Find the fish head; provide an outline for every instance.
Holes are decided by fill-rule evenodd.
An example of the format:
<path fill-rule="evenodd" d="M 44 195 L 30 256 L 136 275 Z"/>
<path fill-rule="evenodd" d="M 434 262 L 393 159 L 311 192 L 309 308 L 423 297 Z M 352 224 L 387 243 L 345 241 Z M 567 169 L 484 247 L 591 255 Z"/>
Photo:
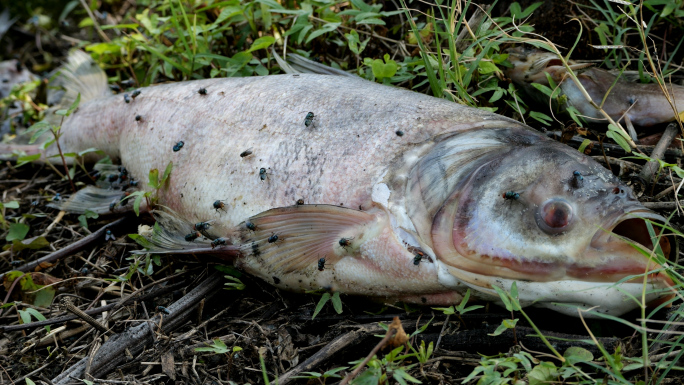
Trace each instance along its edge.
<path fill-rule="evenodd" d="M 563 80 L 567 73 L 567 70 L 562 61 L 555 53 L 535 49 L 523 46 L 506 49 L 506 51 L 509 55 L 508 60 L 514 67 L 505 69 L 505 74 L 515 83 L 521 85 L 532 83 L 536 83 L 549 86 L 547 74 L 557 83 Z M 570 62 L 569 66 L 573 71 L 583 69 L 592 65 L 584 63 L 574 63 Z"/>
<path fill-rule="evenodd" d="M 611 314 L 621 314 L 639 305 L 625 301 L 624 291 L 640 298 L 645 274 L 652 288 L 667 289 L 672 283 L 659 262 L 648 256 L 653 246 L 646 222 L 667 223 L 664 218 L 641 205 L 630 188 L 594 160 L 574 149 L 525 130 L 508 129 L 489 133 L 471 133 L 470 141 L 485 144 L 485 140 L 502 143 L 486 152 L 469 153 L 472 158 L 467 164 L 464 159 L 457 168 L 445 163 L 442 168 L 447 180 L 451 172 L 459 175 L 450 186 L 452 192 L 434 212 L 430 233 L 433 250 L 452 276 L 474 289 L 496 296 L 493 285 L 509 289 L 513 281 L 517 281 L 521 301 L 551 307 L 557 302 L 575 304 L 589 307 L 600 305 L 602 310 Z M 675 254 L 673 240 L 661 236 L 659 244 L 665 257 Z M 451 160 L 468 157 L 467 152 L 451 153 Z M 649 294 L 648 299 L 653 300 L 666 295 L 662 293 Z M 661 229 L 653 224 L 656 234 Z"/>

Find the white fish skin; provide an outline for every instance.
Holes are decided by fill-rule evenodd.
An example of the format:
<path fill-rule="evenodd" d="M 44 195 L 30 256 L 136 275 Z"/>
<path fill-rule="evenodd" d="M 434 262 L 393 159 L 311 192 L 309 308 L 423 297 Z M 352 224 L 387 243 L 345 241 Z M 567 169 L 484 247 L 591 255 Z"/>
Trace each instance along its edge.
<path fill-rule="evenodd" d="M 170 251 L 190 252 L 183 239 L 183 228 L 192 233 L 191 223 L 211 221 L 210 234 L 227 240 L 213 251 L 236 257 L 236 264 L 280 288 L 298 291 L 327 288 L 353 294 L 420 303 L 446 305 L 458 302 L 468 286 L 476 290 L 480 298 L 495 299 L 492 286 L 508 287 L 517 280 L 526 305 L 544 296 L 539 305 L 553 307 L 553 302 L 602 306 L 602 311 L 618 315 L 638 305 L 625 303 L 624 291 L 639 296 L 643 287 L 637 283 L 613 284 L 626 276 L 660 268 L 617 237 L 605 233 L 636 214 L 662 221 L 637 202 L 630 189 L 590 158 L 550 140 L 515 121 L 494 114 L 408 91 L 351 78 L 303 74 L 250 78 L 212 79 L 147 87 L 127 104 L 122 94 L 85 102 L 63 123 L 61 142 L 63 151 L 78 151 L 94 147 L 121 161 L 131 175 L 143 181 L 151 168 L 163 170 L 170 161 L 175 165 L 167 187 L 160 190 L 160 202 L 178 214 L 159 218 L 161 224 L 178 243 Z M 649 281 L 656 288 L 667 287 L 668 277 L 656 272 Z M 501 198 L 501 193 L 514 188 L 522 194 L 514 203 Z M 581 170 L 585 181 L 573 187 L 573 170 Z M 315 113 L 314 123 L 307 128 L 303 122 L 308 112 Z M 220 199 L 225 203 L 225 212 L 215 210 L 212 203 Z M 580 284 L 584 291 L 577 293 L 568 288 Z M 185 143 L 179 151 L 171 150 L 180 140 Z M 241 158 L 240 153 L 249 148 L 253 154 Z M 649 300 L 661 297 L 663 293 L 650 293 Z M 548 203 L 564 201 L 561 209 Z M 209 250 L 207 241 L 195 242 Z M 556 226 L 551 232 L 543 222 Z M 294 205 L 301 198 L 306 205 Z"/>

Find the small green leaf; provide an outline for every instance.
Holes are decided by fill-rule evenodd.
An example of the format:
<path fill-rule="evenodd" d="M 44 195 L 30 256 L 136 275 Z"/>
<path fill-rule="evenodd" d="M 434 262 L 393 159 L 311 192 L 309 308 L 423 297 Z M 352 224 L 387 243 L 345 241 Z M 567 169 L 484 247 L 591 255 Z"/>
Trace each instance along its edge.
<path fill-rule="evenodd" d="M 322 309 L 326 302 L 331 298 L 330 294 L 326 292 L 321 297 L 321 298 L 318 303 L 313 314 L 312 319 L 313 320 L 316 316 Z"/>
<path fill-rule="evenodd" d="M 374 75 L 377 79 L 390 78 L 396 74 L 398 67 L 397 63 L 393 60 L 391 60 L 389 54 L 384 54 L 384 64 L 382 60 L 378 59 L 373 60 L 371 66 Z"/>
<path fill-rule="evenodd" d="M 28 128 L 27 133 L 33 133 L 29 141 L 29 144 L 32 144 L 44 134 L 52 129 L 52 125 L 45 121 L 40 121 Z"/>
<path fill-rule="evenodd" d="M 167 166 L 163 174 L 162 178 L 160 182 L 160 186 L 163 186 L 168 179 L 172 171 L 173 167 L 173 163 L 171 160 L 167 165 Z"/>
<path fill-rule="evenodd" d="M 20 240 L 16 239 L 12 241 L 12 248 L 15 253 L 25 249 L 30 249 L 35 250 L 44 248 L 49 246 L 49 242 L 47 240 L 44 236 L 38 236 L 27 239 Z"/>
<path fill-rule="evenodd" d="M 588 362 L 593 361 L 594 358 L 592 353 L 584 348 L 578 347 L 570 347 L 564 352 L 564 356 L 566 359 L 567 364 L 573 365 L 577 363 L 584 362 Z"/>
<path fill-rule="evenodd" d="M 155 189 L 159 189 L 160 186 L 159 181 L 159 172 L 157 168 L 150 170 L 149 174 L 148 175 L 148 185 Z"/>
<path fill-rule="evenodd" d="M 625 152 L 630 153 L 631 153 L 631 149 L 628 143 L 623 136 L 619 133 L 615 131 L 610 130 L 606 132 L 606 136 L 607 136 L 614 140 Z"/>
<path fill-rule="evenodd" d="M 14 240 L 23 240 L 28 233 L 30 228 L 28 225 L 21 223 L 10 223 L 9 231 L 6 237 L 6 241 L 10 242 Z"/>
<path fill-rule="evenodd" d="M 478 64 L 478 72 L 483 75 L 488 74 L 490 74 L 496 72 L 501 72 L 501 70 L 493 63 L 494 62 L 481 60 Z"/>
<path fill-rule="evenodd" d="M 339 292 L 335 292 L 331 297 L 331 301 L 335 310 L 339 315 L 343 312 L 342 303 L 340 298 L 340 294 Z"/>
<path fill-rule="evenodd" d="M 272 36 L 264 36 L 255 40 L 248 51 L 246 52 L 252 52 L 260 49 L 264 49 L 269 47 L 270 46 L 275 42 L 275 38 Z"/>
<path fill-rule="evenodd" d="M 0 208 L 4 206 L 5 208 L 12 209 L 18 209 L 19 207 L 19 202 L 15 200 L 8 202 L 1 204 L 0 203 Z"/>
<path fill-rule="evenodd" d="M 503 333 L 505 330 L 514 328 L 516 325 L 518 321 L 518 319 L 504 319 L 501 324 L 497 328 L 494 333 L 489 334 L 487 335 L 493 336 L 497 336 Z"/>
<path fill-rule="evenodd" d="M 432 308 L 432 309 L 436 310 L 441 311 L 446 315 L 450 315 L 455 314 L 455 308 L 452 306 L 451 306 L 447 308 L 438 308 L 440 307 Z"/>
<path fill-rule="evenodd" d="M 154 246 L 151 242 L 144 237 L 138 234 L 128 234 L 128 237 L 135 241 L 137 243 L 144 248 L 149 249 L 153 248 Z"/>
<path fill-rule="evenodd" d="M 587 147 L 589 145 L 592 143 L 591 140 L 587 139 L 585 139 L 581 144 L 578 150 L 580 153 L 584 154 Z"/>
<path fill-rule="evenodd" d="M 528 384 L 531 385 L 545 384 L 552 383 L 558 376 L 558 372 L 553 364 L 549 362 L 542 362 L 542 363 L 534 367 L 528 375 Z"/>
<path fill-rule="evenodd" d="M 17 160 L 17 167 L 23 166 L 24 165 L 28 163 L 31 163 L 39 159 L 40 159 L 41 155 L 40 153 L 38 154 L 30 155 L 18 157 Z"/>

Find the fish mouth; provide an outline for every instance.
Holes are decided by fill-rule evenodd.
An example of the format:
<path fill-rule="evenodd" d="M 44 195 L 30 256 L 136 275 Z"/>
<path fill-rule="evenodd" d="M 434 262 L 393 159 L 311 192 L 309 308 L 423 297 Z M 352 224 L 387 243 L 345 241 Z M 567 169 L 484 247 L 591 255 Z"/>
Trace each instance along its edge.
<path fill-rule="evenodd" d="M 608 218 L 605 225 L 596 232 L 591 242 L 591 247 L 600 248 L 607 243 L 616 235 L 624 240 L 627 240 L 651 250 L 653 249 L 652 241 L 647 229 L 647 221 L 653 222 L 653 227 L 658 235 L 660 232 L 660 227 L 667 222 L 666 218 L 654 212 L 647 210 L 642 207 L 635 207 L 615 214 Z M 666 253 L 663 248 L 663 251 L 667 259 L 669 252 L 669 247 Z M 664 236 L 662 238 L 669 242 L 668 237 Z"/>
<path fill-rule="evenodd" d="M 676 239 L 673 235 L 666 234 L 663 226 L 668 222 L 666 218 L 656 213 L 639 206 L 623 210 L 610 216 L 601 228 L 597 230 L 590 243 L 591 254 L 595 253 L 599 260 L 605 260 L 604 265 L 593 267 L 594 280 L 601 281 L 610 280 L 631 275 L 639 275 L 656 270 L 662 270 L 663 266 L 655 260 L 659 254 L 668 260 L 674 259 L 678 254 L 678 245 Z M 662 281 L 671 286 L 673 281 L 662 271 L 648 275 L 650 280 Z M 658 244 L 654 245 L 648 230 L 648 223 L 650 223 L 658 239 Z M 653 254 L 651 258 L 644 256 L 638 249 Z M 655 246 L 660 246 L 660 253 L 653 253 Z M 569 271 L 570 275 L 577 276 L 578 271 Z"/>

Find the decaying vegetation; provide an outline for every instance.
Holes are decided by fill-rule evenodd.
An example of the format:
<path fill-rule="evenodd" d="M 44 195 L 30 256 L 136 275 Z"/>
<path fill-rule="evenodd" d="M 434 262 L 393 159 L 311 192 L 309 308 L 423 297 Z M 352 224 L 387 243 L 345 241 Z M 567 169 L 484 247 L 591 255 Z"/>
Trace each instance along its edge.
<path fill-rule="evenodd" d="M 682 381 L 681 278 L 676 260 L 668 261 L 668 272 L 679 285 L 676 297 L 654 309 L 645 306 L 623 318 L 570 319 L 545 310 L 521 309 L 515 292 L 499 292 L 506 309 L 489 304 L 456 304 L 449 308 L 414 308 L 399 304 L 378 304 L 333 293 L 294 294 L 281 292 L 210 257 L 134 255 L 129 252 L 140 248 L 134 235 L 139 224 L 152 225 L 153 219 L 134 210 L 144 200 L 153 205 L 154 194 L 135 193 L 116 202 L 110 216 L 87 212 L 74 218 L 49 206 L 84 186 L 104 182 L 121 187 L 131 185 L 124 171 L 102 160 L 94 169 L 82 161 L 85 153 L 63 153 L 60 157 L 77 159 L 72 165 L 43 166 L 35 156 L 23 156 L 0 167 L 0 235 L 5 241 L 0 260 L 4 289 L 0 311 L 0 380 L 3 384 L 130 383 L 335 383 L 364 361 L 352 383 L 471 383 L 486 384 L 567 382 L 572 383 L 665 383 Z M 0 58 L 14 59 L 42 78 L 16 87 L 0 103 L 0 114 L 11 123 L 3 132 L 5 142 L 16 136 L 51 131 L 59 141 L 59 125 L 39 125 L 48 107 L 47 80 L 72 47 L 84 49 L 106 70 L 114 92 L 126 93 L 153 83 L 214 77 L 258 76 L 282 72 L 271 52 L 292 52 L 374 81 L 421 92 L 516 118 L 606 163 L 614 173 L 631 183 L 645 205 L 671 216 L 666 232 L 678 235 L 683 213 L 678 195 L 684 178 L 681 142 L 666 146 L 682 128 L 679 116 L 660 143 L 636 145 L 618 122 L 603 127 L 589 126 L 577 113 L 559 114 L 564 101 L 554 85 L 537 87 L 553 101 L 550 105 L 534 103 L 504 76 L 508 47 L 525 44 L 560 54 L 566 66 L 569 58 L 588 61 L 661 86 L 666 92 L 670 83 L 681 84 L 684 3 L 678 0 L 543 2 L 501 2 L 490 6 L 468 1 L 369 0 L 81 1 L 10 4 L 13 23 L 1 39 Z M 151 171 L 146 182 L 159 189 L 173 168 Z M 663 261 L 662 251 L 655 249 L 650 256 Z M 381 339 L 384 350 L 373 350 Z"/>

